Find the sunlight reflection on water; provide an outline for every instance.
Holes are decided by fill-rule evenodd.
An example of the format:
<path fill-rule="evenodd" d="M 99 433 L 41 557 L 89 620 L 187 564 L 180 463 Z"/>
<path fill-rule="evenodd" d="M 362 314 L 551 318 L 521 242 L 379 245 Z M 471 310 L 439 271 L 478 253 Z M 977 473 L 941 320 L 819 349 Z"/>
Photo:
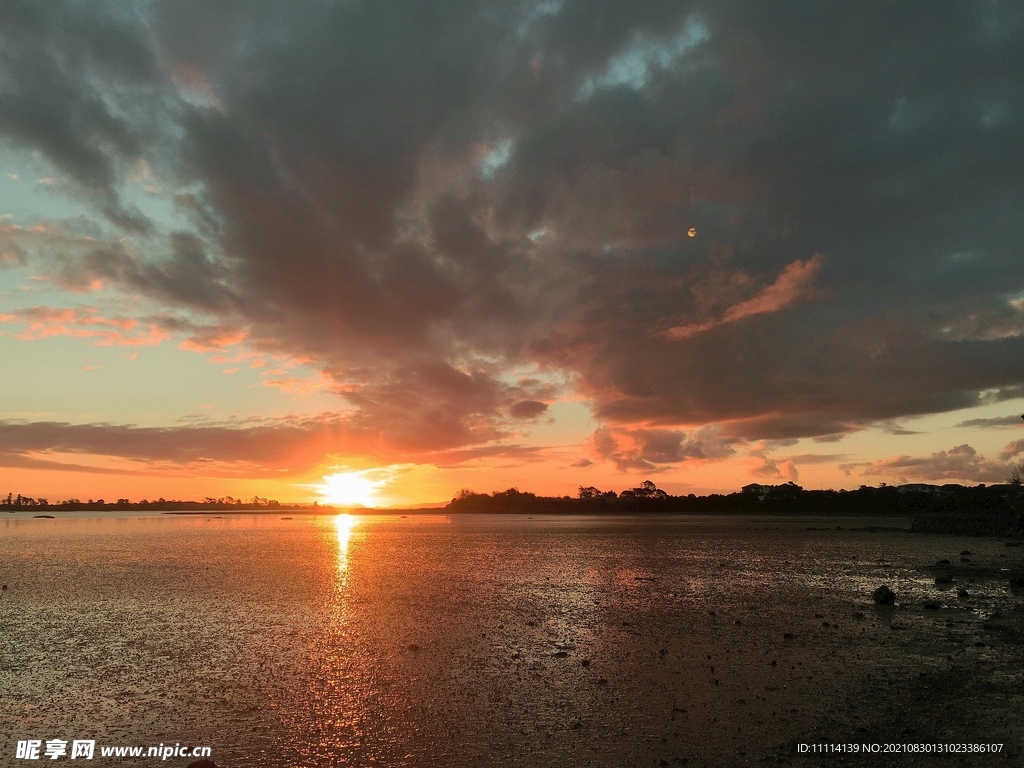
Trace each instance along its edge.
<path fill-rule="evenodd" d="M 294 517 L 204 515 L 172 518 L 0 520 L 0 580 L 10 586 L 0 599 L 0 732 L 16 738 L 96 738 L 107 744 L 209 743 L 218 765 L 270 767 L 343 765 L 433 766 L 649 763 L 648 734 L 671 735 L 689 725 L 669 719 L 684 700 L 726 752 L 768 708 L 794 707 L 812 670 L 879 662 L 879 650 L 863 646 L 873 613 L 858 627 L 849 622 L 850 611 L 882 580 L 915 595 L 926 591 L 918 566 L 948 554 L 948 539 L 805 529 L 773 521 L 686 519 L 467 517 L 438 515 Z M 805 666 L 796 679 L 783 662 L 796 646 L 782 644 L 783 631 L 798 633 Z M 828 635 L 816 613 L 842 625 L 844 634 Z M 713 654 L 721 684 L 710 687 L 707 657 Z M 747 702 L 742 713 L 729 708 L 740 697 Z"/>
<path fill-rule="evenodd" d="M 353 529 L 358 525 L 360 521 L 357 517 L 347 514 L 336 515 L 334 521 L 337 537 L 338 553 L 337 557 L 339 582 L 343 582 L 347 576 L 348 566 L 348 548 Z"/>

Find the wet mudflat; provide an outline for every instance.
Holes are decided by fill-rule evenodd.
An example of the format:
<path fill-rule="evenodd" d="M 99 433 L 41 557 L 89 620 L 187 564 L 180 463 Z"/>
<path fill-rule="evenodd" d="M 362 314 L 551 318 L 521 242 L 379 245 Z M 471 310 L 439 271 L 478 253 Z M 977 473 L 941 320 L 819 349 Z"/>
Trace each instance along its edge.
<path fill-rule="evenodd" d="M 552 518 L 448 516 L 298 517 L 209 515 L 184 518 L 0 520 L 0 635 L 0 755 L 13 758 L 16 739 L 93 739 L 107 745 L 208 744 L 220 766 L 320 766 L 967 765 L 1016 765 L 1024 742 L 1024 599 L 1002 575 L 1021 570 L 1024 550 L 993 539 L 924 536 L 866 527 L 894 521 L 735 518 Z M 1004 743 L 1000 754 L 802 756 L 798 743 Z M 897 593 L 895 606 L 876 606 L 870 593 L 883 582 Z"/>

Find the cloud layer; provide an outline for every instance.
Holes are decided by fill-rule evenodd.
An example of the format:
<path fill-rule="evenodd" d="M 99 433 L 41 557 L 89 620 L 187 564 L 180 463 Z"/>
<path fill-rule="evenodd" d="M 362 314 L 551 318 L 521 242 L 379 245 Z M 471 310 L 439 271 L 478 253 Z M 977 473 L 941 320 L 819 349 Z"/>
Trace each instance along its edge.
<path fill-rule="evenodd" d="M 10 2 L 0 11 L 0 137 L 47 160 L 63 193 L 89 204 L 93 218 L 33 232 L 27 223 L 0 229 L 1 264 L 34 262 L 57 284 L 77 291 L 96 282 L 145 297 L 194 325 L 196 346 L 228 331 L 260 351 L 306 359 L 323 370 L 346 409 L 346 426 L 412 456 L 505 440 L 564 394 L 585 398 L 605 427 L 592 438 L 593 457 L 642 470 L 733 454 L 735 441 L 840 435 L 875 422 L 960 408 L 1024 394 L 1024 186 L 1024 18 L 1015 3 L 947 2 L 822 4 L 630 1 L 378 3 L 164 1 L 137 5 Z M 104 334 L 109 343 L 147 343 L 145 335 L 88 313 L 33 319 L 27 309 L 4 320 L 37 322 L 40 333 Z M 143 178 L 167 209 L 143 214 L 128 188 Z M 979 461 L 955 449 L 928 462 L 975 472 Z M 762 457 L 761 475 L 796 477 L 796 468 Z M 515 369 L 542 372 L 526 380 Z"/>

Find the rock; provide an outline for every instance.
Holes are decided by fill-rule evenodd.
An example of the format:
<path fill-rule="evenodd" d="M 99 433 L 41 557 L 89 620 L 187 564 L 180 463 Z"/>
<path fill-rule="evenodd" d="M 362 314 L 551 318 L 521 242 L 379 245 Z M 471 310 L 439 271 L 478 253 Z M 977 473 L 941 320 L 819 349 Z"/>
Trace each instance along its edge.
<path fill-rule="evenodd" d="M 935 585 L 943 585 L 950 584 L 954 581 L 952 575 L 948 574 L 941 574 L 935 577 Z"/>
<path fill-rule="evenodd" d="M 580 661 L 582 667 L 589 667 L 591 663 L 589 659 L 584 659 Z"/>
<path fill-rule="evenodd" d="M 957 593 L 957 597 L 961 599 L 966 599 L 970 597 L 970 593 L 965 589 L 959 589 Z"/>
<path fill-rule="evenodd" d="M 893 605 L 895 602 L 896 595 L 888 585 L 882 585 L 874 591 L 872 596 L 876 604 L 883 605 Z"/>
<path fill-rule="evenodd" d="M 941 608 L 941 604 L 936 601 L 928 600 L 923 603 L 923 608 L 930 610 L 937 610 Z"/>
<path fill-rule="evenodd" d="M 600 678 L 598 681 L 598 685 L 607 685 L 609 681 L 605 678 Z"/>
<path fill-rule="evenodd" d="M 794 639 L 794 634 L 790 632 L 786 632 L 783 636 L 785 640 L 790 640 Z"/>
<path fill-rule="evenodd" d="M 564 651 L 557 651 L 557 652 L 553 654 L 555 658 L 567 658 L 568 656 L 568 652 Z"/>
<path fill-rule="evenodd" d="M 413 652 L 417 652 L 421 649 L 420 648 L 417 644 L 410 644 L 407 646 L 407 650 Z"/>

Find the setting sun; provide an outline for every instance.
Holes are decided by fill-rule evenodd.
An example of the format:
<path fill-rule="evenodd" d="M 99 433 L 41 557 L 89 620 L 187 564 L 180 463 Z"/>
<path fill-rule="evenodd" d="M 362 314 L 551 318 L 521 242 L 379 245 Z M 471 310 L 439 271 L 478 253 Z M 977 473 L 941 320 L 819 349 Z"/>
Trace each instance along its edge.
<path fill-rule="evenodd" d="M 376 490 L 382 485 L 382 481 L 374 481 L 366 478 L 362 472 L 340 472 L 324 477 L 324 483 L 316 487 L 325 503 L 343 505 L 373 506 L 379 502 L 375 495 Z"/>

